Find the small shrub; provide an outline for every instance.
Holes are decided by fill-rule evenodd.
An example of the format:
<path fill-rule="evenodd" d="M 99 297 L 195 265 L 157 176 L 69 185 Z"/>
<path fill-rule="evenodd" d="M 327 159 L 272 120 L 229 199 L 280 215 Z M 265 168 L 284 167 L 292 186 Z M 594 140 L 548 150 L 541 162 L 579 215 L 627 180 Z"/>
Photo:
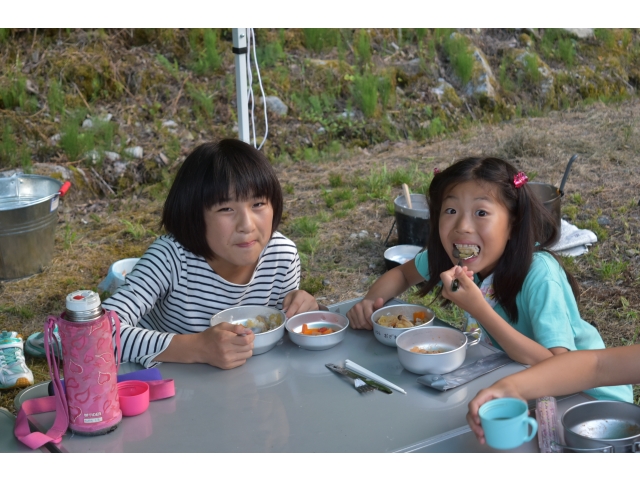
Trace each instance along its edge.
<path fill-rule="evenodd" d="M 368 65 L 371 61 L 372 56 L 370 36 L 366 30 L 361 29 L 358 34 L 356 46 L 356 51 L 362 65 Z"/>
<path fill-rule="evenodd" d="M 322 290 L 323 287 L 322 278 L 312 276 L 308 277 L 305 277 L 301 280 L 300 289 L 305 291 L 312 295 L 314 295 Z"/>
<path fill-rule="evenodd" d="M 291 225 L 291 229 L 293 233 L 302 236 L 314 236 L 317 232 L 319 227 L 319 223 L 315 219 L 304 216 L 294 219 Z"/>
<path fill-rule="evenodd" d="M 170 73 L 174 78 L 178 79 L 180 75 L 179 68 L 177 62 L 171 63 L 167 58 L 160 54 L 156 55 L 156 59 L 160 65 Z"/>
<path fill-rule="evenodd" d="M 213 96 L 208 95 L 202 90 L 196 87 L 191 84 L 188 84 L 188 93 L 194 104 L 194 110 L 197 116 L 199 115 L 204 117 L 207 119 L 212 119 L 214 112 Z"/>
<path fill-rule="evenodd" d="M 273 66 L 280 60 L 285 57 L 284 51 L 282 45 L 279 41 L 269 43 L 262 47 L 257 47 L 257 56 L 259 60 L 260 65 L 265 67 L 269 67 Z"/>
<path fill-rule="evenodd" d="M 17 158 L 18 152 L 17 144 L 10 123 L 5 123 L 3 128 L 0 146 L 0 165 L 14 166 Z"/>
<path fill-rule="evenodd" d="M 430 123 L 427 129 L 427 134 L 429 138 L 436 137 L 446 132 L 446 127 L 439 118 L 434 118 Z"/>
<path fill-rule="evenodd" d="M 55 80 L 50 83 L 47 96 L 47 101 L 50 115 L 61 115 L 64 111 L 64 92 L 62 86 L 60 82 Z"/>
<path fill-rule="evenodd" d="M 528 80 L 534 84 L 538 84 L 542 77 L 542 75 L 539 70 L 539 63 L 537 55 L 533 55 L 525 55 L 523 60 L 524 64 L 524 69 L 525 75 Z"/>
<path fill-rule="evenodd" d="M 344 183 L 342 176 L 340 173 L 330 173 L 329 176 L 329 183 L 332 188 L 336 188 L 342 186 Z"/>
<path fill-rule="evenodd" d="M 196 60 L 192 66 L 193 71 L 197 74 L 203 74 L 210 73 L 220 68 L 222 61 L 218 48 L 218 39 L 217 34 L 213 29 L 207 28 L 202 33 L 202 47 L 198 47 L 198 40 L 199 32 L 196 31 L 190 35 L 191 44 L 196 56 Z"/>
<path fill-rule="evenodd" d="M 306 48 L 319 53 L 326 49 L 330 49 L 338 45 L 339 33 L 338 29 L 323 28 L 308 28 L 303 30 Z"/>
<path fill-rule="evenodd" d="M 367 118 L 370 118 L 374 116 L 376 111 L 378 99 L 378 79 L 375 75 L 367 73 L 361 76 L 355 76 L 352 90 L 353 92 L 354 100 L 356 104 Z"/>
<path fill-rule="evenodd" d="M 573 42 L 570 38 L 559 40 L 558 45 L 558 52 L 560 57 L 563 61 L 569 68 L 573 67 L 575 56 L 575 50 Z"/>
<path fill-rule="evenodd" d="M 612 29 L 600 29 L 598 28 L 594 30 L 594 34 L 596 38 L 605 45 L 605 47 L 610 49 L 615 47 L 615 35 Z"/>
<path fill-rule="evenodd" d="M 445 40 L 444 47 L 455 74 L 460 78 L 462 84 L 466 84 L 472 79 L 473 67 L 474 62 L 472 52 L 470 52 L 466 38 L 460 35 L 456 35 Z"/>
<path fill-rule="evenodd" d="M 75 161 L 83 155 L 93 149 L 95 144 L 92 130 L 81 131 L 79 126 L 82 120 L 85 116 L 84 112 L 76 112 L 65 120 L 62 126 L 60 145 L 70 162 Z"/>

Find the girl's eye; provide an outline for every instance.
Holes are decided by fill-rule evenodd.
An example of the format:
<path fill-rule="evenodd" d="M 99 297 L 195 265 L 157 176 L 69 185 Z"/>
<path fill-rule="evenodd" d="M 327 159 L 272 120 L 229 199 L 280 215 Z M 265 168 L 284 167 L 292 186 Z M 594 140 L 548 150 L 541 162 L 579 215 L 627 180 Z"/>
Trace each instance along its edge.
<path fill-rule="evenodd" d="M 444 211 L 445 214 L 455 214 L 456 212 L 456 210 L 452 208 L 446 208 Z"/>
<path fill-rule="evenodd" d="M 483 210 L 478 210 L 476 213 L 478 216 L 483 217 L 487 215 L 487 212 Z"/>
<path fill-rule="evenodd" d="M 231 207 L 221 207 L 216 211 L 221 212 L 227 212 L 232 211 Z"/>

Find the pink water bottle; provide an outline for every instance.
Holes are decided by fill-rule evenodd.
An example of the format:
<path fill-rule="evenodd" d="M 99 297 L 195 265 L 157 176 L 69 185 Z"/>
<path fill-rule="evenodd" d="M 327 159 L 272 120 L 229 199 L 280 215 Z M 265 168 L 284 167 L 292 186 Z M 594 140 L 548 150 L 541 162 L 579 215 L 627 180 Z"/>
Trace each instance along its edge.
<path fill-rule="evenodd" d="M 122 419 L 117 390 L 117 363 L 114 353 L 112 334 L 112 325 L 120 325 L 116 313 L 103 310 L 98 293 L 88 290 L 79 290 L 66 296 L 66 310 L 57 320 L 62 349 L 63 367 L 69 416 L 69 427 L 73 432 L 84 435 L 98 435 L 107 433 L 115 429 Z"/>

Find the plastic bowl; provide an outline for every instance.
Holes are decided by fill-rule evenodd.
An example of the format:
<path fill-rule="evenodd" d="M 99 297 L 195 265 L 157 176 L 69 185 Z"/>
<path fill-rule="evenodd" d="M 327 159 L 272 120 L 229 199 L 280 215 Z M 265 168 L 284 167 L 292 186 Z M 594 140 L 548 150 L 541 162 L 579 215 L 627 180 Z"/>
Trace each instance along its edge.
<path fill-rule="evenodd" d="M 139 260 L 139 258 L 127 258 L 114 262 L 110 267 L 106 278 L 97 286 L 100 291 L 108 291 L 111 295 L 124 283 L 126 275 L 131 272 L 132 269 Z"/>
<path fill-rule="evenodd" d="M 150 398 L 150 388 L 148 383 L 138 380 L 129 380 L 127 381 L 119 382 L 117 385 L 120 408 L 122 412 L 123 416 L 135 416 L 144 412 L 148 409 Z"/>
<path fill-rule="evenodd" d="M 385 345 L 395 347 L 397 337 L 404 332 L 413 329 L 431 325 L 435 317 L 435 313 L 430 309 L 421 305 L 407 304 L 400 304 L 383 307 L 372 314 L 373 331 L 376 339 Z M 418 327 L 400 328 L 386 327 L 378 324 L 378 320 L 383 316 L 392 315 L 403 315 L 412 321 L 414 312 L 424 312 L 428 321 Z"/>
<path fill-rule="evenodd" d="M 262 316 L 268 319 L 270 315 L 274 314 L 279 315 L 282 322 L 277 328 L 263 333 L 256 333 L 254 343 L 253 356 L 265 353 L 275 347 L 278 342 L 284 336 L 284 324 L 285 316 L 282 311 L 272 307 L 264 306 L 239 306 L 224 310 L 215 315 L 211 319 L 211 327 L 225 321 L 232 324 L 240 324 L 246 327 L 249 320 L 255 320 L 258 315 Z"/>
<path fill-rule="evenodd" d="M 323 350 L 331 348 L 340 343 L 345 337 L 349 323 L 347 317 L 341 314 L 325 311 L 311 311 L 296 315 L 288 319 L 285 324 L 286 329 L 292 342 L 305 349 L 310 350 Z M 333 333 L 322 335 L 308 335 L 302 334 L 303 324 L 307 324 L 308 328 L 314 328 L 329 327 L 338 330 Z"/>
<path fill-rule="evenodd" d="M 444 374 L 454 371 L 462 365 L 466 357 L 467 348 L 479 342 L 479 332 L 465 332 L 449 327 L 432 326 L 427 328 L 419 328 L 409 329 L 397 337 L 397 349 L 399 361 L 405 369 L 415 374 Z M 417 353 L 409 351 L 414 347 L 418 347 L 434 353 Z M 470 337 L 475 339 L 469 342 Z"/>
<path fill-rule="evenodd" d="M 384 255 L 385 267 L 389 270 L 414 259 L 417 254 L 418 254 L 423 248 L 415 245 L 396 245 L 385 250 Z"/>

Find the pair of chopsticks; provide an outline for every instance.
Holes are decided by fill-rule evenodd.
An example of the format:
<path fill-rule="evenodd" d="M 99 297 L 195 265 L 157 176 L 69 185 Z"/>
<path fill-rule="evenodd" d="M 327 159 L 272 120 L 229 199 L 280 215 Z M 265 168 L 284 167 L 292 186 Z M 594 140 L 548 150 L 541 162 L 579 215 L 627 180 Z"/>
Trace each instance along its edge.
<path fill-rule="evenodd" d="M 397 391 L 401 393 L 406 394 L 407 392 L 403 389 L 396 385 L 377 375 L 352 361 L 348 359 L 345 362 L 345 368 L 349 370 L 365 377 L 368 379 L 373 380 L 379 383 Z"/>

